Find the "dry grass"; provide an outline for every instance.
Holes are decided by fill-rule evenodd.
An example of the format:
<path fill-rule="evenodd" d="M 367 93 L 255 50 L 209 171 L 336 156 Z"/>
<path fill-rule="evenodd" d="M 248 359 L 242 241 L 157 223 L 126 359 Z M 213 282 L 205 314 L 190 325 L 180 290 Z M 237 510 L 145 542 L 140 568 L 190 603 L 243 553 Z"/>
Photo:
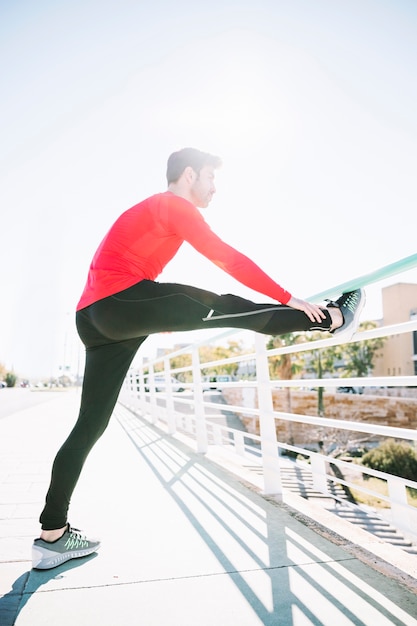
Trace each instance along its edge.
<path fill-rule="evenodd" d="M 357 485 L 363 487 L 383 496 L 388 496 L 388 486 L 386 481 L 375 477 L 370 477 L 366 480 L 356 478 L 353 482 Z M 375 495 L 376 496 L 368 494 L 356 489 L 352 488 L 351 489 L 352 494 L 358 503 L 367 505 L 376 508 L 390 508 L 389 503 Z M 417 507 L 417 490 L 407 488 L 407 496 L 408 504 L 411 506 Z"/>

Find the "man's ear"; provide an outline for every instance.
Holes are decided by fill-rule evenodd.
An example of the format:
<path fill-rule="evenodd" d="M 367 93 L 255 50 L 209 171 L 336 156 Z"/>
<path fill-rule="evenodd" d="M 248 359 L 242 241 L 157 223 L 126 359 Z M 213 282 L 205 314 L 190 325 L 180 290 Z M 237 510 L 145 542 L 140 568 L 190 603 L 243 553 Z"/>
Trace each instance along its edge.
<path fill-rule="evenodd" d="M 191 166 L 187 166 L 184 170 L 183 175 L 187 183 L 193 183 L 197 175 L 193 168 Z"/>

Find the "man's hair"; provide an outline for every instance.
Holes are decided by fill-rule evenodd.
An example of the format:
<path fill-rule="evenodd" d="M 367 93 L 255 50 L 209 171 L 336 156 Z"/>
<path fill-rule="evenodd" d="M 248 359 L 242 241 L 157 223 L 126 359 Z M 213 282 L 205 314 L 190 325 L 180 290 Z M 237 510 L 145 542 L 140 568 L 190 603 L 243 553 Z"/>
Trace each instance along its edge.
<path fill-rule="evenodd" d="M 186 167 L 190 166 L 198 174 L 204 166 L 210 166 L 217 168 L 221 166 L 221 159 L 217 156 L 212 155 L 193 148 L 185 148 L 171 154 L 168 159 L 166 176 L 168 184 L 178 181 Z"/>

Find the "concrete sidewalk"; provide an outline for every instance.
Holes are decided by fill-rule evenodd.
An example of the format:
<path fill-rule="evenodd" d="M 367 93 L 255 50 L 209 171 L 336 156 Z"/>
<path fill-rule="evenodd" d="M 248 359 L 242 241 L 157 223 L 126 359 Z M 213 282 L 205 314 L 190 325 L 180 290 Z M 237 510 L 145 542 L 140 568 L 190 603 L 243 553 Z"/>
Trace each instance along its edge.
<path fill-rule="evenodd" d="M 406 585 L 371 568 L 350 551 L 318 534 L 285 508 L 256 493 L 228 472 L 173 438 L 118 406 L 108 430 L 90 455 L 72 501 L 70 523 L 103 540 L 99 553 L 44 572 L 31 570 L 31 543 L 40 530 L 37 521 L 49 480 L 51 461 L 77 415 L 79 392 L 45 393 L 45 401 L 0 420 L 0 626 L 75 626 L 198 626 L 277 626 L 306 625 L 417 626 L 417 597 L 409 578 Z"/>

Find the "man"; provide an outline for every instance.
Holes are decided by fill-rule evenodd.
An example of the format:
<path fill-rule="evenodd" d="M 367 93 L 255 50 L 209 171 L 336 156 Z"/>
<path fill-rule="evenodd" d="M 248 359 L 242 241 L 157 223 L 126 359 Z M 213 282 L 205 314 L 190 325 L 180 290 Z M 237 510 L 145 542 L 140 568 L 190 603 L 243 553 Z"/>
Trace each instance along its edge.
<path fill-rule="evenodd" d="M 248 329 L 269 335 L 277 335 L 295 331 L 320 330 L 353 334 L 365 298 L 361 290 L 350 292 L 324 308 L 296 298 L 278 284 L 247 257 L 225 243 L 211 231 L 198 209 L 207 207 L 215 193 L 214 174 L 221 163 L 219 158 L 192 148 L 187 148 L 172 154 L 168 160 L 167 173 L 168 191 L 152 196 L 123 213 L 116 221 L 101 243 L 91 263 L 86 285 L 77 308 L 76 320 L 79 334 L 86 348 L 86 361 L 79 417 L 72 431 L 55 458 L 45 506 L 40 517 L 43 532 L 33 545 L 33 567 L 41 569 L 48 569 L 70 559 L 88 555 L 98 549 L 99 542 L 85 537 L 67 524 L 67 514 L 71 496 L 89 452 L 106 428 L 128 369 L 138 349 L 149 334 L 165 331 L 180 331 L 205 328 L 231 327 Z M 258 304 L 231 294 L 220 295 L 187 285 L 154 282 L 164 267 L 174 256 L 184 241 L 243 284 L 281 304 Z"/>

